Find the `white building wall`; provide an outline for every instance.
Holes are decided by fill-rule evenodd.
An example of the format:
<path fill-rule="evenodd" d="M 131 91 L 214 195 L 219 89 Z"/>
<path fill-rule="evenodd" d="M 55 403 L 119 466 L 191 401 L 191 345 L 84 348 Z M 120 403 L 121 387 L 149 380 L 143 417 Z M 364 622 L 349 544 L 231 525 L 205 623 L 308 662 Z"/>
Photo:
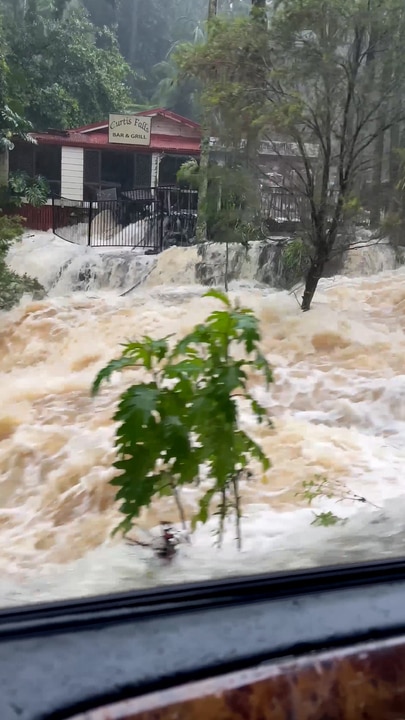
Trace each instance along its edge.
<path fill-rule="evenodd" d="M 68 147 L 62 147 L 61 176 L 61 197 L 74 200 L 83 200 L 84 163 L 84 151 L 82 148 Z"/>

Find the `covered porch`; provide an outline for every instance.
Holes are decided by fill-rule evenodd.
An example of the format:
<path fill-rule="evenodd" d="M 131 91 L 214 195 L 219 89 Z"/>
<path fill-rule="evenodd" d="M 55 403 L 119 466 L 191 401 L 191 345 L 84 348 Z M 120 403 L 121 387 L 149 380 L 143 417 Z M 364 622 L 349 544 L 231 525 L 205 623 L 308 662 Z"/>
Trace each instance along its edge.
<path fill-rule="evenodd" d="M 36 145 L 19 142 L 10 154 L 10 172 L 24 171 L 31 177 L 41 175 L 48 181 L 52 196 L 87 202 L 106 199 L 119 199 L 122 193 L 141 187 L 175 186 L 177 171 L 186 160 L 199 156 L 201 131 L 197 123 L 164 109 L 159 109 L 139 114 L 120 116 L 122 123 L 144 123 L 150 129 L 145 139 L 123 133 L 119 135 L 111 131 L 112 120 L 71 130 L 61 131 L 51 130 L 41 133 L 33 133 L 36 140 Z"/>

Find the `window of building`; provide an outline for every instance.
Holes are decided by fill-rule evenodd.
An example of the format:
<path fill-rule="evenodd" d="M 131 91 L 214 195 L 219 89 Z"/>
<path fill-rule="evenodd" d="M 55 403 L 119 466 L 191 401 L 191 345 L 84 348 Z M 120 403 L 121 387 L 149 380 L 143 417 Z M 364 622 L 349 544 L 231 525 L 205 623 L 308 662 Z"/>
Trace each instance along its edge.
<path fill-rule="evenodd" d="M 34 177 L 35 173 L 35 146 L 27 143 L 17 142 L 13 151 L 10 152 L 9 159 L 9 164 L 10 172 L 26 172 L 30 177 Z"/>
<path fill-rule="evenodd" d="M 60 194 L 61 184 L 61 147 L 50 145 L 33 145 L 21 142 L 16 144 L 15 148 L 10 154 L 10 172 L 25 172 L 31 177 L 41 175 L 48 181 L 52 193 L 57 195 Z"/>
<path fill-rule="evenodd" d="M 57 146 L 50 146 L 40 145 L 35 147 L 35 171 L 36 175 L 41 175 L 52 181 L 60 180 L 61 170 L 61 147 Z"/>
<path fill-rule="evenodd" d="M 151 182 L 151 166 L 152 160 L 150 154 L 140 154 L 128 152 L 102 151 L 85 150 L 84 155 L 84 201 L 97 200 L 97 193 L 101 190 L 116 188 L 118 193 L 123 190 L 130 190 L 138 186 L 149 187 Z"/>
<path fill-rule="evenodd" d="M 101 183 L 104 189 L 112 187 L 116 187 L 117 191 L 124 190 L 131 190 L 134 185 L 134 156 L 132 153 L 105 151 L 101 153 Z"/>
<path fill-rule="evenodd" d="M 84 182 L 99 184 L 101 179 L 100 155 L 100 151 L 96 151 L 84 150 Z"/>
<path fill-rule="evenodd" d="M 152 156 L 149 154 L 142 154 L 140 153 L 135 155 L 135 187 L 151 187 Z"/>

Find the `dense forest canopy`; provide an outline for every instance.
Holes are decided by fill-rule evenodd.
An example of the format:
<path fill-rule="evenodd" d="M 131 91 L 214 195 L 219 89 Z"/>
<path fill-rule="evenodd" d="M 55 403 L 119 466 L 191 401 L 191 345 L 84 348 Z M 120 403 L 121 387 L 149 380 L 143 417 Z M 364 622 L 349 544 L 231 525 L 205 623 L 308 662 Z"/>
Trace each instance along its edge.
<path fill-rule="evenodd" d="M 194 83 L 178 84 L 172 52 L 180 42 L 196 42 L 204 38 L 207 0 L 96 0 L 0 0 L 0 13 L 2 24 L 0 41 L 4 60 L 0 82 L 9 84 L 8 103 L 25 117 L 37 129 L 70 127 L 98 120 L 112 110 L 119 111 L 162 105 L 192 117 L 198 116 Z M 219 0 L 218 12 L 236 17 L 249 11 L 249 0 Z"/>

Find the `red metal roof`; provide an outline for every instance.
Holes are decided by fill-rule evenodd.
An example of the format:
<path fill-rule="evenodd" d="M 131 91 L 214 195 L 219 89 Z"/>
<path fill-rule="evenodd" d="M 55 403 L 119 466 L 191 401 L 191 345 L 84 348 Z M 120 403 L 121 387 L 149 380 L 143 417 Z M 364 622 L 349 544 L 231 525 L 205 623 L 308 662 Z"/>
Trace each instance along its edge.
<path fill-rule="evenodd" d="M 194 121 L 164 108 L 159 108 L 146 111 L 141 111 L 137 113 L 130 113 L 137 116 L 147 116 L 153 117 L 158 115 L 195 129 L 200 129 L 200 125 Z M 77 128 L 72 129 L 70 132 L 88 133 L 100 129 L 108 129 L 108 120 L 101 121 Z"/>
<path fill-rule="evenodd" d="M 35 133 L 31 133 L 39 144 L 98 149 L 122 150 L 133 152 L 149 153 L 153 152 L 166 153 L 175 153 L 189 155 L 198 155 L 200 151 L 200 133 L 195 137 L 185 137 L 155 133 L 152 130 L 150 146 L 146 147 L 127 145 L 110 144 L 108 136 L 108 121 L 102 121 L 84 127 L 58 132 L 54 131 Z M 194 130 L 200 131 L 199 124 L 163 108 L 141 112 L 134 115 L 145 115 L 153 117 L 160 116 Z"/>
<path fill-rule="evenodd" d="M 117 151 L 122 150 L 137 153 L 149 153 L 153 152 L 160 153 L 168 152 L 189 155 L 198 155 L 200 152 L 200 139 L 157 134 L 152 133 L 150 145 L 146 147 L 130 145 L 109 144 L 108 134 L 104 132 L 93 132 L 89 134 L 76 132 L 69 132 L 65 135 L 48 133 L 32 133 L 33 137 L 37 140 L 39 144 L 92 149 L 106 150 L 108 149 Z"/>

